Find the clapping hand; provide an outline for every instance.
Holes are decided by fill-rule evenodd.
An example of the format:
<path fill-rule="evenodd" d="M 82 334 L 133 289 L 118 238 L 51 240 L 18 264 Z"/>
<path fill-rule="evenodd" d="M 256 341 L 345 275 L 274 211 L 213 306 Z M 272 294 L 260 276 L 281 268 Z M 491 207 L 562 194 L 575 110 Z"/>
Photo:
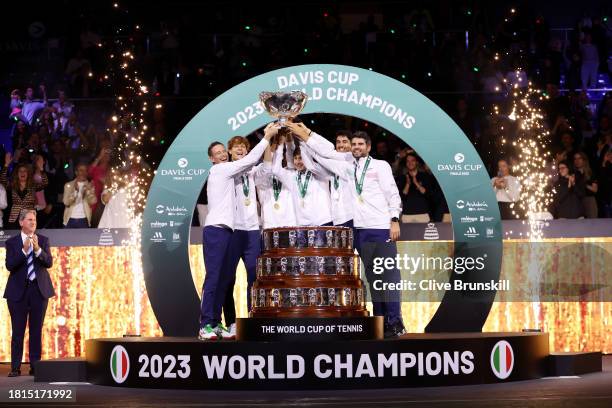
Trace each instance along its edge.
<path fill-rule="evenodd" d="M 38 236 L 35 234 L 33 234 L 31 238 L 31 239 L 33 246 L 33 251 L 36 252 L 40 249 L 40 247 L 38 241 Z"/>

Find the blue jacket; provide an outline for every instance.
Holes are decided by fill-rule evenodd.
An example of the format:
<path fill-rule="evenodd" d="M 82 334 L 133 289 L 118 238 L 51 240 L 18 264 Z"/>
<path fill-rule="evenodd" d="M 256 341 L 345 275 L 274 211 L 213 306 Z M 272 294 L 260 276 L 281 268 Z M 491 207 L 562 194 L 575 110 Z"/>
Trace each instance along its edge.
<path fill-rule="evenodd" d="M 10 238 L 5 242 L 6 254 L 6 267 L 9 272 L 9 276 L 3 297 L 13 301 L 19 301 L 22 297 L 26 288 L 27 270 L 27 259 L 23 252 L 23 244 L 21 236 L 21 231 L 17 235 Z M 47 268 L 51 267 L 53 262 L 49 247 L 49 241 L 47 237 L 37 234 L 39 245 L 42 251 L 38 257 L 34 256 L 34 264 L 38 286 L 43 297 L 48 298 L 55 296 L 55 292 Z"/>

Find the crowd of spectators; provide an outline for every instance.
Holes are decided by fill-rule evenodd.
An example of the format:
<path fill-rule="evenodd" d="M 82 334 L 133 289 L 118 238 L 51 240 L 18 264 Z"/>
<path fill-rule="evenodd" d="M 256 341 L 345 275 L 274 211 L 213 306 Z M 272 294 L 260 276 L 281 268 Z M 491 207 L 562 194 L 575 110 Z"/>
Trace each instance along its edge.
<path fill-rule="evenodd" d="M 352 17 L 333 8 L 306 7 L 300 19 L 274 11 L 263 13 L 251 10 L 228 21 L 223 11 L 204 13 L 197 20 L 187 12 L 147 24 L 130 38 L 145 82 L 151 84 L 151 97 L 197 97 L 209 100 L 239 82 L 272 69 L 304 63 L 338 63 L 372 69 L 402 81 L 429 96 L 449 113 L 477 148 L 489 172 L 504 218 L 512 218 L 520 186 L 512 175 L 518 153 L 510 147 L 517 133 L 505 119 L 491 116 L 492 104 L 498 104 L 503 112 L 508 111 L 507 85 L 517 84 L 522 88 L 530 80 L 549 97 L 541 104 L 546 128 L 550 131 L 551 170 L 556 165 L 549 187 L 555 193 L 550 212 L 555 218 L 610 217 L 612 151 L 612 94 L 593 90 L 609 84 L 610 34 L 607 17 L 582 15 L 572 29 L 556 35 L 543 15 L 523 7 L 505 19 L 478 2 L 472 6 L 449 4 L 447 8 L 424 5 L 386 4 L 380 13 L 351 26 L 345 22 Z M 37 208 L 41 228 L 97 226 L 108 198 L 108 171 L 115 142 L 104 126 L 83 125 L 77 106 L 68 99 L 67 93 L 77 98 L 103 97 L 112 102 L 113 90 L 101 85 L 97 78 L 109 65 L 102 45 L 113 39 L 115 26 L 99 27 L 85 19 L 78 34 L 72 31 L 64 67 L 53 88 L 57 98 L 50 104 L 45 86 L 16 89 L 10 93 L 11 146 L 3 146 L 4 163 L 0 177 L 0 206 L 5 229 L 14 225 L 19 208 Z M 404 202 L 404 221 L 444 220 L 448 211 L 441 189 L 428 168 L 413 150 L 383 128 L 357 120 L 325 115 L 309 115 L 316 127 L 331 134 L 338 129 L 366 130 L 373 137 L 372 156 L 390 161 Z M 165 135 L 175 135 L 203 104 L 188 100 L 165 104 L 167 112 L 173 116 Z M 493 57 L 498 50 L 506 50 L 497 62 Z"/>

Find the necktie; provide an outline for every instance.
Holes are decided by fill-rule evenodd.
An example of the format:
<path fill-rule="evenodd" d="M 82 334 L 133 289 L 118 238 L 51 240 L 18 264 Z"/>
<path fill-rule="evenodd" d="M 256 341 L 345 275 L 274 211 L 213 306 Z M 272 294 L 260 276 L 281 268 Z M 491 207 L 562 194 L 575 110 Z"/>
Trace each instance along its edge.
<path fill-rule="evenodd" d="M 36 278 L 34 267 L 33 262 L 34 264 L 34 252 L 32 246 L 27 256 L 27 270 L 28 274 L 27 275 L 27 279 L 31 281 Z"/>

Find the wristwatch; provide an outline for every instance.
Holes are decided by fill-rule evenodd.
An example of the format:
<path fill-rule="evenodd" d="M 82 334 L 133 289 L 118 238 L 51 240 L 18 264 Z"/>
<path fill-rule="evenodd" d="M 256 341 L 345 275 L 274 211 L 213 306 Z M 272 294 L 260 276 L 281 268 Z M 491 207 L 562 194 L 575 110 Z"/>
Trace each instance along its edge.
<path fill-rule="evenodd" d="M 399 218 L 397 217 L 392 217 L 391 220 L 391 222 L 399 222 Z"/>

